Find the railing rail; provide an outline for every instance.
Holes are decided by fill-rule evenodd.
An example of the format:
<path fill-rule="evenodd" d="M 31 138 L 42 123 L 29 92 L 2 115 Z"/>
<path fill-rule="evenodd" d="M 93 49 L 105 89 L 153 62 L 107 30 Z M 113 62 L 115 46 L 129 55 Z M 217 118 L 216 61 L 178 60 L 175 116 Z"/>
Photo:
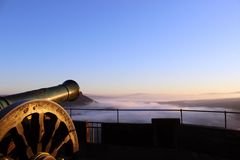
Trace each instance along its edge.
<path fill-rule="evenodd" d="M 181 125 L 182 123 L 183 125 L 184 113 L 190 112 L 207 113 L 216 113 L 223 114 L 224 120 L 224 127 L 226 130 L 228 121 L 227 122 L 228 116 L 229 114 L 233 114 L 240 115 L 240 112 L 229 111 L 225 110 L 206 110 L 188 109 L 140 109 L 136 108 L 132 109 L 121 109 L 117 108 L 112 109 L 94 108 L 79 108 L 71 107 L 67 107 L 64 109 L 68 110 L 71 117 L 73 116 L 73 112 L 74 110 L 81 111 L 109 111 L 116 112 L 116 117 L 117 123 L 120 123 L 121 119 L 120 118 L 120 112 L 133 112 L 131 111 L 136 112 L 149 112 L 147 111 L 155 112 L 153 111 L 160 112 L 179 112 Z"/>

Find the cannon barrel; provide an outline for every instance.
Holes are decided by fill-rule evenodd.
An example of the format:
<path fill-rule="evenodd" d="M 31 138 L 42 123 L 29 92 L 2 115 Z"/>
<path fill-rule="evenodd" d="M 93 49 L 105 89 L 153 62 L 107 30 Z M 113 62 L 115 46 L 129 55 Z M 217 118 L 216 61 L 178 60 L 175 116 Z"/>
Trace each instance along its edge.
<path fill-rule="evenodd" d="M 74 100 L 79 96 L 80 90 L 79 86 L 75 81 L 71 80 L 68 80 L 64 82 L 64 83 L 57 86 L 55 86 L 47 88 L 43 88 L 26 92 L 0 97 L 0 111 L 10 105 L 19 101 L 28 100 L 41 99 L 50 100 L 59 103 L 61 102 Z"/>

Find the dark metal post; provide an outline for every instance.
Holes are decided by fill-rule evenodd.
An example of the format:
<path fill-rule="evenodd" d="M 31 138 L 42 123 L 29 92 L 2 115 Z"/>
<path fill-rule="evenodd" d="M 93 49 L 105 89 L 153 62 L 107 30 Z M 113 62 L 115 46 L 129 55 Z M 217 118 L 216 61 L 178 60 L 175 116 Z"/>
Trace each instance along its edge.
<path fill-rule="evenodd" d="M 224 117 L 225 125 L 225 130 L 227 127 L 227 113 L 225 109 L 224 113 Z"/>
<path fill-rule="evenodd" d="M 117 123 L 119 123 L 119 109 L 117 109 Z"/>
<path fill-rule="evenodd" d="M 183 118 L 182 109 L 180 109 L 180 119 L 181 125 L 183 122 Z"/>
<path fill-rule="evenodd" d="M 99 131 L 98 123 L 96 123 L 96 133 L 97 131 L 96 136 L 96 143 L 99 143 L 99 134 L 98 129 Z"/>
<path fill-rule="evenodd" d="M 91 128 L 92 126 L 92 143 L 95 143 L 95 137 L 94 130 L 95 132 L 94 127 L 93 121 L 91 124 L 92 124 Z"/>
<path fill-rule="evenodd" d="M 72 119 L 72 109 L 70 107 L 70 116 Z"/>

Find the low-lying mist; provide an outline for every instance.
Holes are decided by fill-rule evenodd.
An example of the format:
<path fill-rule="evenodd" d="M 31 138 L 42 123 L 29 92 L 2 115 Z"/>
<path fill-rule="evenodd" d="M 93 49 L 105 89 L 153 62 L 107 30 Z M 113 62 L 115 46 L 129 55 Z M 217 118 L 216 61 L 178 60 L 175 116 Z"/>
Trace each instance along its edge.
<path fill-rule="evenodd" d="M 146 109 L 175 109 L 179 110 L 182 109 L 183 123 L 188 124 L 193 124 L 211 126 L 224 127 L 225 125 L 224 113 L 194 112 L 183 110 L 197 110 L 220 111 L 227 111 L 232 112 L 237 110 L 230 108 L 217 107 L 201 106 L 184 106 L 176 104 L 166 103 L 162 104 L 157 101 L 146 99 L 138 99 L 130 97 L 90 97 L 97 101 L 84 106 L 72 106 L 73 110 L 71 111 L 71 115 L 73 120 L 93 122 L 110 122 L 131 123 L 151 123 L 151 118 L 180 118 L 181 116 L 180 111 L 146 111 Z M 240 129 L 240 115 L 227 113 L 227 128 L 234 129 Z M 133 111 L 135 109 L 144 109 L 144 111 Z M 85 109 L 97 109 L 95 110 L 83 110 Z M 133 110 L 127 111 L 124 109 L 133 109 Z"/>

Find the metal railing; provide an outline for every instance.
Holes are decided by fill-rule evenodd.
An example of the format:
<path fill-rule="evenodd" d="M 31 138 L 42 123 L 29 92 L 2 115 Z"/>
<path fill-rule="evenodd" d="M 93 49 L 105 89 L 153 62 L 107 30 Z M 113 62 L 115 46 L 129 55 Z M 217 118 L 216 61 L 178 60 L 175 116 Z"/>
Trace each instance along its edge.
<path fill-rule="evenodd" d="M 227 126 L 228 122 L 228 115 L 232 114 L 239 115 L 240 115 L 240 112 L 236 112 L 223 110 L 214 110 L 216 111 L 210 110 L 203 110 L 185 109 L 101 109 L 95 108 L 97 109 L 87 108 L 77 108 L 69 107 L 65 109 L 69 112 L 69 113 L 71 117 L 74 115 L 75 115 L 73 111 L 96 111 L 100 112 L 103 111 L 107 111 L 114 112 L 116 117 L 116 123 L 121 123 L 120 114 L 122 112 L 178 112 L 181 124 L 184 124 L 183 119 L 184 121 L 184 114 L 187 113 L 191 112 L 196 113 L 215 113 L 222 114 L 224 121 L 223 128 L 227 129 L 225 128 L 229 127 Z"/>

